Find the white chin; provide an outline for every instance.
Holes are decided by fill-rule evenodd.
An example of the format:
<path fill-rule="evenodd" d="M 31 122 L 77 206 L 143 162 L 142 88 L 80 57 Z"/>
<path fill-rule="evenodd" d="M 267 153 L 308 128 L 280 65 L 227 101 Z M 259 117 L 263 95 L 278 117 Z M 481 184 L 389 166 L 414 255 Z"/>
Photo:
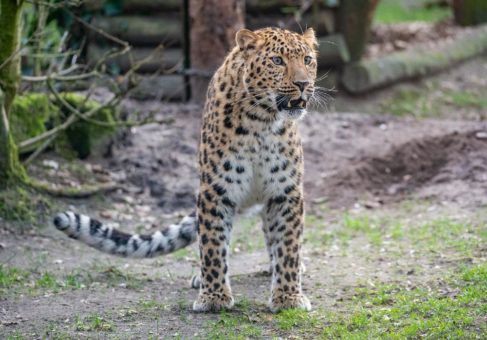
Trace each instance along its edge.
<path fill-rule="evenodd" d="M 299 108 L 294 109 L 284 110 L 279 111 L 281 117 L 285 118 L 283 119 L 298 120 L 304 117 L 307 113 L 307 109 L 303 108 Z"/>

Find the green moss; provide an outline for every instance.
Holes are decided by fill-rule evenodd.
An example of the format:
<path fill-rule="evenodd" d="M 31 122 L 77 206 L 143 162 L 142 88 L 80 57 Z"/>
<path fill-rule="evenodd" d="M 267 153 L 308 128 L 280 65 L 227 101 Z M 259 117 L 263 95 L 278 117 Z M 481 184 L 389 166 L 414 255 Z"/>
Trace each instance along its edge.
<path fill-rule="evenodd" d="M 45 132 L 49 129 L 60 124 L 71 115 L 71 112 L 61 104 L 51 100 L 46 94 L 33 93 L 15 97 L 9 119 L 13 137 L 16 143 L 20 142 L 39 135 Z M 58 137 L 55 143 L 56 149 L 66 155 L 71 155 L 72 151 L 80 158 L 85 158 L 91 154 L 94 144 L 103 137 L 114 131 L 113 120 L 114 122 L 114 110 L 111 108 L 105 108 L 95 114 L 91 119 L 100 122 L 105 126 L 85 121 L 79 121 L 70 126 L 65 132 Z M 84 95 L 72 93 L 62 93 L 63 99 L 82 113 L 92 110 L 101 104 L 93 100 L 86 100 Z M 25 151 L 33 151 L 38 145 L 34 145 L 31 149 Z"/>
<path fill-rule="evenodd" d="M 383 0 L 380 1 L 375 14 L 374 21 L 378 23 L 392 23 L 416 21 L 421 21 L 432 22 L 441 20 L 451 16 L 451 10 L 447 7 L 433 7 L 427 8 L 425 5 L 426 1 L 419 0 L 413 1 L 391 0 Z"/>
<path fill-rule="evenodd" d="M 0 219 L 11 221 L 17 221 L 28 222 L 31 224 L 39 223 L 41 213 L 44 213 L 50 209 L 51 205 L 47 198 L 35 192 L 30 189 L 26 189 L 19 185 L 17 186 L 12 186 L 8 187 L 4 190 L 0 191 Z"/>
<path fill-rule="evenodd" d="M 95 123 L 84 121 L 80 121 L 74 124 L 66 130 L 66 136 L 69 143 L 72 148 L 77 154 L 79 158 L 85 158 L 89 156 L 92 150 L 94 143 L 101 138 L 114 131 L 114 112 L 112 108 L 104 108 L 95 114 L 91 119 L 103 123 L 112 124 L 112 126 L 99 125 Z M 93 100 L 86 101 L 86 98 L 82 95 L 71 93 L 65 93 L 62 98 L 82 113 L 85 113 L 98 107 L 100 104 Z M 70 113 L 67 108 L 63 108 L 62 111 L 65 116 L 69 115 Z"/>
<path fill-rule="evenodd" d="M 11 110 L 9 119 L 11 128 L 11 132 L 16 143 L 23 141 L 41 134 L 46 131 L 46 125 L 48 122 L 50 117 L 57 114 L 58 110 L 55 106 L 51 104 L 48 97 L 44 94 L 35 93 L 31 93 L 21 96 L 17 96 L 14 100 Z"/>

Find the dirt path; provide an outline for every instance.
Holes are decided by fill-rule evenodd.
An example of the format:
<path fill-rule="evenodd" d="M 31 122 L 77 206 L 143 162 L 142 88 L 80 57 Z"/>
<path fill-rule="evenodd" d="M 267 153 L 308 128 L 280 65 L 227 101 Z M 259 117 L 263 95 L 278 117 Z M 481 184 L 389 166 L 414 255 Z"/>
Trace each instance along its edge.
<path fill-rule="evenodd" d="M 191 313 L 191 304 L 197 292 L 189 288 L 188 280 L 197 269 L 196 245 L 166 257 L 147 260 L 127 260 L 104 255 L 65 237 L 50 226 L 27 230 L 24 235 L 0 228 L 0 338 L 152 338 L 175 337 L 228 338 L 315 337 L 337 331 L 354 317 L 357 307 L 369 309 L 369 322 L 373 324 L 374 306 L 384 289 L 403 293 L 421 290 L 454 298 L 458 289 L 446 277 L 457 275 L 460 268 L 484 264 L 486 259 L 487 183 L 487 124 L 483 121 L 447 117 L 430 119 L 379 114 L 337 113 L 312 113 L 301 123 L 306 163 L 305 186 L 308 210 L 303 256 L 307 270 L 304 276 L 304 289 L 314 303 L 315 311 L 308 316 L 300 314 L 269 314 L 265 306 L 268 297 L 270 278 L 264 273 L 268 265 L 259 223 L 254 217 L 244 216 L 238 220 L 232 242 L 231 270 L 233 287 L 237 303 L 235 311 L 216 315 Z M 47 179 L 62 175 L 65 181 L 75 181 L 98 176 L 110 176 L 125 184 L 127 190 L 92 199 L 55 202 L 60 210 L 70 205 L 75 209 L 109 221 L 128 231 L 149 232 L 178 218 L 178 214 L 189 211 L 194 206 L 194 194 L 197 183 L 196 158 L 199 124 L 192 113 L 199 108 L 173 105 L 162 108 L 156 103 L 144 103 L 141 108 L 158 110 L 160 116 L 177 116 L 176 124 L 169 129 L 155 125 L 140 127 L 117 142 L 111 159 L 93 158 L 90 167 L 78 163 L 76 168 L 59 160 L 60 170 L 42 167 L 42 159 L 30 171 Z M 486 316 L 475 314 L 465 328 L 481 337 L 486 331 L 481 325 Z M 142 105 L 129 101 L 128 107 Z M 485 60 L 473 62 L 483 67 Z M 56 159 L 54 155 L 47 155 L 45 159 Z M 393 303 L 385 302 L 382 309 Z M 462 66 L 470 70 L 473 65 Z"/>

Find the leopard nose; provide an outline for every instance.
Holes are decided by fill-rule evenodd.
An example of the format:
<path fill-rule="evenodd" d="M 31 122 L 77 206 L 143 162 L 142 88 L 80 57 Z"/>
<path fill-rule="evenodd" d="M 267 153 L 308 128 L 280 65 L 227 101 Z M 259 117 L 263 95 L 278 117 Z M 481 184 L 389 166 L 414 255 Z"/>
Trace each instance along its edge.
<path fill-rule="evenodd" d="M 309 84 L 309 82 L 307 81 L 296 81 L 292 83 L 297 86 L 300 90 L 302 93 L 305 89 Z"/>

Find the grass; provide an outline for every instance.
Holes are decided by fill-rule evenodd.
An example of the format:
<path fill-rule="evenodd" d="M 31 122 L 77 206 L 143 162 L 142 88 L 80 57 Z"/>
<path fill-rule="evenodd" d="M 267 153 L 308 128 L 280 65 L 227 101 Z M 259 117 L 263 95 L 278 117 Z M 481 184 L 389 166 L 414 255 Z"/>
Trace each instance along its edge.
<path fill-rule="evenodd" d="M 43 224 L 43 216 L 49 213 L 52 208 L 51 200 L 49 198 L 32 191 L 32 190 L 23 188 L 20 186 L 13 188 L 8 188 L 0 192 L 0 220 L 19 222 L 24 222 L 18 225 L 23 228 L 27 225 L 32 225 L 37 226 Z"/>
<path fill-rule="evenodd" d="M 487 310 L 485 306 L 487 302 L 487 265 L 483 264 L 466 270 L 455 279 L 448 283 L 454 288 L 448 293 L 443 293 L 437 290 L 432 291 L 426 288 L 417 288 L 410 290 L 392 286 L 382 286 L 373 290 L 361 291 L 353 300 L 354 309 L 350 314 L 338 313 L 330 316 L 331 324 L 323 329 L 323 338 L 365 339 L 370 338 L 403 339 L 408 338 L 429 338 L 434 339 L 451 338 L 466 339 L 485 338 L 487 334 L 487 328 L 483 321 L 487 315 Z"/>
<path fill-rule="evenodd" d="M 83 319 L 77 317 L 75 321 L 75 331 L 99 331 L 106 332 L 113 331 L 114 327 L 113 323 L 96 313 L 94 313 Z"/>
<path fill-rule="evenodd" d="M 446 338 L 457 339 L 478 339 L 487 337 L 487 326 L 484 322 L 487 314 L 487 263 L 462 270 L 447 277 L 438 285 L 419 287 L 408 289 L 400 285 L 376 284 L 374 288 L 356 288 L 352 296 L 340 303 L 340 312 L 320 310 L 305 312 L 301 310 L 284 310 L 277 314 L 272 314 L 252 310 L 251 304 L 234 312 L 221 312 L 217 320 L 208 323 L 205 338 L 214 339 L 240 339 L 276 336 L 286 338 L 307 338 L 328 339 L 332 338 L 347 339 L 402 339 L 417 338 L 440 339 Z"/>
<path fill-rule="evenodd" d="M 58 293 L 67 290 L 82 289 L 90 286 L 95 283 L 103 283 L 110 287 L 118 287 L 123 286 L 130 289 L 137 289 L 143 286 L 143 280 L 112 266 L 106 267 L 95 266 L 91 269 L 75 270 L 63 275 L 57 275 L 48 271 L 40 271 L 36 269 L 30 272 L 20 268 L 12 266 L 0 265 L 0 297 L 9 294 L 17 294 L 26 293 L 32 296 L 35 296 L 47 291 L 54 293 Z"/>
<path fill-rule="evenodd" d="M 329 247 L 334 244 L 338 244 L 342 246 L 348 246 L 351 240 L 358 237 L 364 236 L 370 244 L 376 247 L 382 245 L 383 239 L 384 229 L 388 221 L 382 218 L 370 217 L 367 215 L 352 215 L 347 213 L 340 217 L 337 221 L 328 224 L 312 215 L 307 215 L 305 222 L 305 242 L 310 242 L 315 249 L 320 249 L 324 247 Z"/>
<path fill-rule="evenodd" d="M 404 116 L 412 116 L 421 118 L 438 116 L 439 112 L 438 103 L 431 98 L 430 94 L 432 89 L 425 91 L 418 89 L 404 89 L 397 92 L 392 99 L 384 103 L 381 107 L 382 113 L 390 114 L 401 117 Z"/>
<path fill-rule="evenodd" d="M 25 281 L 29 277 L 29 273 L 19 268 L 15 267 L 8 267 L 4 265 L 0 265 L 0 293 L 4 289 L 8 289 L 13 287 Z"/>
<path fill-rule="evenodd" d="M 450 8 L 437 7 L 427 8 L 423 5 L 427 1 L 419 0 L 406 2 L 402 0 L 384 0 L 380 1 L 375 13 L 374 22 L 387 24 L 394 23 L 418 21 L 433 22 L 441 20 L 452 16 Z"/>
<path fill-rule="evenodd" d="M 209 322 L 207 325 L 207 332 L 205 338 L 212 339 L 238 339 L 259 338 L 262 334 L 262 330 L 251 321 L 247 316 L 239 314 L 232 314 L 224 311 L 220 313 L 218 320 Z"/>
<path fill-rule="evenodd" d="M 237 253 L 239 252 L 248 251 L 248 252 L 261 249 L 265 249 L 265 242 L 263 233 L 260 226 L 260 218 L 254 216 L 250 217 L 242 216 L 238 218 L 235 224 L 234 231 L 231 242 L 230 246 L 233 252 Z"/>
<path fill-rule="evenodd" d="M 478 91 L 471 91 L 444 89 L 436 84 L 432 83 L 424 88 L 408 88 L 397 91 L 392 98 L 381 105 L 381 112 L 385 114 L 389 114 L 400 117 L 409 116 L 420 118 L 439 117 L 442 112 L 451 111 L 452 106 L 456 108 L 470 110 L 483 110 L 487 109 L 487 99 Z"/>
<path fill-rule="evenodd" d="M 321 325 L 319 318 L 315 314 L 311 314 L 305 311 L 297 309 L 289 309 L 287 310 L 283 310 L 275 316 L 277 329 L 278 328 L 283 331 L 290 331 L 298 329 L 302 329 L 306 330 L 315 329 Z"/>
<path fill-rule="evenodd" d="M 415 248 L 420 252 L 431 252 L 436 253 L 449 251 L 461 256 L 472 257 L 474 253 L 483 243 L 487 241 L 487 236 L 482 231 L 482 225 L 463 221 L 462 222 L 447 218 L 441 218 L 428 222 L 419 224 L 418 226 L 412 226 L 407 233 L 407 237 Z"/>
<path fill-rule="evenodd" d="M 464 91 L 447 91 L 446 94 L 446 102 L 451 103 L 458 107 L 469 107 L 481 109 L 487 109 L 487 98 L 486 98 L 480 94 Z"/>

